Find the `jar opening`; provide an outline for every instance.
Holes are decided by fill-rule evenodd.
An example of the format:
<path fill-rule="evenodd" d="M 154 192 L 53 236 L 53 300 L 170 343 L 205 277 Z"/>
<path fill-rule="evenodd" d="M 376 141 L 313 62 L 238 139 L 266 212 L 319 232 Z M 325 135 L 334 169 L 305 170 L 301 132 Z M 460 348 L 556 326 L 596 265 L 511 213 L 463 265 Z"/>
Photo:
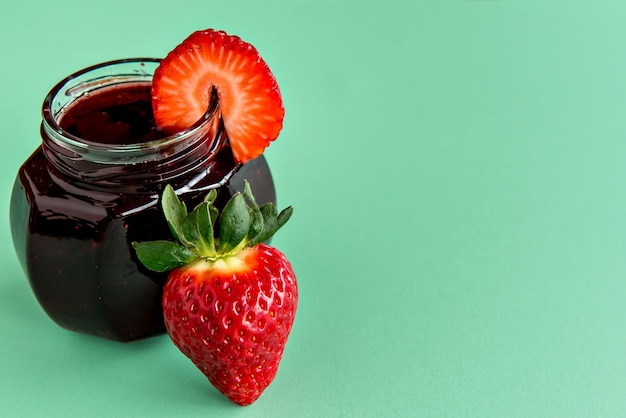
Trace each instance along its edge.
<path fill-rule="evenodd" d="M 148 97 L 142 97 L 144 106 L 151 106 L 150 89 L 153 74 L 161 60 L 153 58 L 134 58 L 107 62 L 86 68 L 71 75 L 58 83 L 47 95 L 42 106 L 43 120 L 42 127 L 46 137 L 52 141 L 55 145 L 89 161 L 106 164 L 134 164 L 138 162 L 158 160 L 172 150 L 183 146 L 188 147 L 199 141 L 216 140 L 214 121 L 219 119 L 217 96 L 215 90 L 211 91 L 209 104 L 205 113 L 195 124 L 185 130 L 171 135 L 167 135 L 157 130 L 152 119 L 150 127 L 145 112 L 151 114 L 151 108 L 140 110 L 128 107 L 126 116 L 136 118 L 141 114 L 145 119 L 131 125 L 122 123 L 118 121 L 104 122 L 96 120 L 98 116 L 93 116 L 85 125 L 89 123 L 94 126 L 87 126 L 95 135 L 81 135 L 81 129 L 70 129 L 63 118 L 69 115 L 72 110 L 100 96 L 104 97 L 106 92 L 127 92 L 130 86 L 139 86 Z M 130 130 L 127 140 L 118 142 L 106 140 L 107 135 L 114 135 L 115 129 Z M 153 130 L 149 135 L 142 137 L 133 132 L 136 126 Z M 122 109 L 116 109 L 107 104 L 114 112 Z M 138 115 L 131 115 L 136 110 Z"/>

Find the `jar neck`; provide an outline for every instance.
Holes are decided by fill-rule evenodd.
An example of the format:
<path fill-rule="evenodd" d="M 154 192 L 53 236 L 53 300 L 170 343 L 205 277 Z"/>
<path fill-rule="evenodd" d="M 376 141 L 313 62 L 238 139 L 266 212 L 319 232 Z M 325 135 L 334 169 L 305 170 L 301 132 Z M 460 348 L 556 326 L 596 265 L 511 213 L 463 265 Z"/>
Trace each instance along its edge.
<path fill-rule="evenodd" d="M 179 187 L 194 179 L 190 174 L 209 166 L 219 152 L 228 152 L 227 139 L 218 106 L 216 93 L 212 91 L 210 103 L 204 115 L 190 129 L 168 136 L 158 137 L 147 142 L 107 143 L 82 137 L 65 129 L 61 120 L 68 110 L 79 102 L 95 96 L 105 90 L 120 89 L 131 84 L 149 88 L 153 73 L 160 61 L 156 59 L 131 59 L 110 62 L 87 68 L 68 77 L 56 85 L 45 98 L 42 109 L 43 117 L 41 131 L 43 152 L 56 171 L 76 182 L 91 187 L 121 190 L 131 189 L 135 191 L 153 190 L 155 184 L 169 183 Z"/>

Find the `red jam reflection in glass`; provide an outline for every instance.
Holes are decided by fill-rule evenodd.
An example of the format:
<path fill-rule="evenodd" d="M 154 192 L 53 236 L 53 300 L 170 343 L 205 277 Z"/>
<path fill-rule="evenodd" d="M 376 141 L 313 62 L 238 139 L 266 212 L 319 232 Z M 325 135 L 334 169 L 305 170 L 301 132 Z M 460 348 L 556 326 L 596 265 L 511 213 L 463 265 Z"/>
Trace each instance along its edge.
<path fill-rule="evenodd" d="M 41 131 L 42 143 L 20 168 L 12 193 L 10 213 L 13 242 L 18 256 L 40 305 L 57 324 L 70 330 L 120 341 L 130 341 L 165 332 L 160 302 L 165 275 L 152 272 L 140 266 L 130 245 L 134 241 L 171 239 L 171 235 L 161 212 L 158 197 L 166 184 L 172 184 L 189 209 L 205 196 L 209 189 L 218 188 L 218 204 L 223 205 L 235 192 L 243 189 L 244 178 L 248 180 L 259 203 L 275 201 L 275 190 L 267 163 L 262 156 L 242 166 L 235 165 L 217 110 L 213 112 L 191 132 L 174 137 L 166 137 L 155 128 L 151 109 L 149 79 L 159 60 L 125 60 L 96 66 L 78 73 L 60 83 L 44 103 L 44 118 Z M 87 90 L 64 104 L 66 91 L 78 90 Z"/>

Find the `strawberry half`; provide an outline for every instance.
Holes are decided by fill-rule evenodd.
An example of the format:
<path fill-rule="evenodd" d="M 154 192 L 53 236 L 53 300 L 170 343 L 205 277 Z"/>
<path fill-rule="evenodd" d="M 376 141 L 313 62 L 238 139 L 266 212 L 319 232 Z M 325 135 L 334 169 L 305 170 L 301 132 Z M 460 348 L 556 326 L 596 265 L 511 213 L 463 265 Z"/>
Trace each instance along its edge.
<path fill-rule="evenodd" d="M 264 243 L 291 217 L 291 206 L 278 214 L 273 202 L 258 208 L 247 182 L 244 194 L 234 194 L 220 215 L 214 204 L 217 194 L 213 191 L 190 214 L 170 186 L 166 187 L 162 200 L 164 213 L 173 234 L 180 242 L 164 241 L 132 243 L 139 259 L 147 268 L 157 271 L 171 271 L 165 284 L 162 301 L 166 329 L 175 345 L 187 356 L 220 392 L 239 405 L 248 405 L 254 402 L 274 379 L 295 317 L 298 295 L 295 273 L 286 257 L 278 250 Z"/>
<path fill-rule="evenodd" d="M 283 125 L 284 109 L 278 85 L 268 66 L 254 46 L 224 32 L 209 29 L 193 33 L 162 60 L 153 77 L 152 88 L 153 109 L 157 126 L 166 132 L 173 133 L 189 128 L 207 111 L 213 86 L 217 90 L 218 102 L 235 160 L 241 164 L 260 155 L 271 142 L 276 139 Z"/>

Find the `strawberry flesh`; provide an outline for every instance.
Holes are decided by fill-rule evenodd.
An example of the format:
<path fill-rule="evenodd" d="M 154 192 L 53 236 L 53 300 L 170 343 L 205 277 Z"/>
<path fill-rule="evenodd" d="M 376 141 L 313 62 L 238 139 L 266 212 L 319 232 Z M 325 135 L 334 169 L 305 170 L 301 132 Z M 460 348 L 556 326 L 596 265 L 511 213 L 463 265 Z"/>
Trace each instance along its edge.
<path fill-rule="evenodd" d="M 271 71 L 254 46 L 224 32 L 208 29 L 193 33 L 165 57 L 154 74 L 152 91 L 153 109 L 157 126 L 168 133 L 175 133 L 190 127 L 201 118 L 208 109 L 212 87 L 216 87 L 219 106 L 235 160 L 241 164 L 260 155 L 271 142 L 276 139 L 283 125 L 284 109 L 278 85 Z"/>

